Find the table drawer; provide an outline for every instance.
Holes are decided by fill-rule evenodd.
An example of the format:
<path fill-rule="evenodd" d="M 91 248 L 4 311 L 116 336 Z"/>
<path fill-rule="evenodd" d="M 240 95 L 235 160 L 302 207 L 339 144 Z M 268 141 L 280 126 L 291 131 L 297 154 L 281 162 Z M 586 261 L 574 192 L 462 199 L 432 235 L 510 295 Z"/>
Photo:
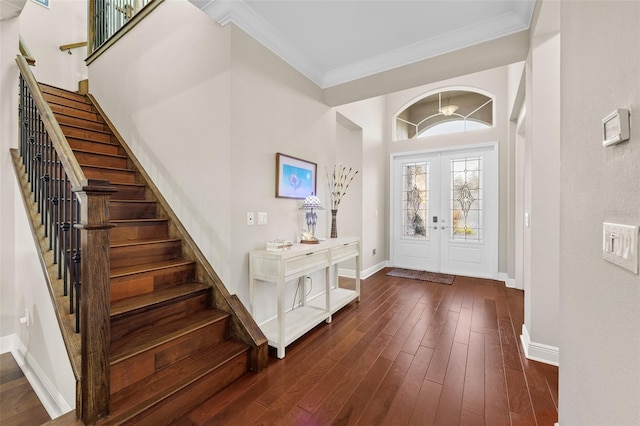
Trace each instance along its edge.
<path fill-rule="evenodd" d="M 342 259 L 348 259 L 357 256 L 359 253 L 359 245 L 357 241 L 353 241 L 355 242 L 345 244 L 341 246 L 331 248 L 331 258 L 332 262 L 340 261 Z"/>
<path fill-rule="evenodd" d="M 329 264 L 329 250 L 320 250 L 320 251 L 308 253 L 305 255 L 286 260 L 285 265 L 285 276 L 296 274 L 302 271 L 325 267 Z"/>

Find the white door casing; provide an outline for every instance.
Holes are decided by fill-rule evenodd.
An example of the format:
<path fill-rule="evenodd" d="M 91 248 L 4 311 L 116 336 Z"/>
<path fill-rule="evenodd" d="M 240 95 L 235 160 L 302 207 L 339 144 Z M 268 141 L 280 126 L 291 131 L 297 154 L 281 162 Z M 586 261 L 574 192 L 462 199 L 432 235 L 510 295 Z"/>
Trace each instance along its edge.
<path fill-rule="evenodd" d="M 466 148 L 391 156 L 391 258 L 393 266 L 413 269 L 490 278 L 497 278 L 498 228 L 498 166 L 497 143 Z"/>

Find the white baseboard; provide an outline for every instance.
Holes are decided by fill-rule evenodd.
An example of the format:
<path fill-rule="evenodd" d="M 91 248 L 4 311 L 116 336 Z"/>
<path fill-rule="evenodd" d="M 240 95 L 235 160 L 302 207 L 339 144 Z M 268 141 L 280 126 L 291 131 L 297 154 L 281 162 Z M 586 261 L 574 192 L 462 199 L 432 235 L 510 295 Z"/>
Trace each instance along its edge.
<path fill-rule="evenodd" d="M 523 323 L 522 329 L 522 333 L 520 337 L 522 342 L 526 358 L 537 361 L 556 366 L 559 366 L 559 348 L 531 341 L 529 333 L 525 325 Z"/>
<path fill-rule="evenodd" d="M 498 275 L 497 279 L 500 281 L 504 281 L 507 288 L 517 288 L 516 286 L 515 279 L 509 277 L 507 273 L 501 272 L 499 272 Z"/>
<path fill-rule="evenodd" d="M 27 350 L 16 334 L 0 337 L 0 353 L 5 353 L 10 352 L 14 358 L 47 412 L 52 420 L 73 409 L 51 382 L 37 362 Z"/>
<path fill-rule="evenodd" d="M 12 352 L 13 349 L 17 347 L 17 345 L 15 341 L 17 340 L 17 336 L 16 334 L 13 334 L 9 335 L 0 337 L 0 354 L 2 354 Z"/>
<path fill-rule="evenodd" d="M 389 266 L 389 261 L 384 261 L 366 269 L 361 272 L 361 279 L 365 279 L 371 276 L 382 269 Z M 351 269 L 347 269 L 339 268 L 338 275 L 343 277 L 350 278 L 355 278 L 355 270 Z"/>

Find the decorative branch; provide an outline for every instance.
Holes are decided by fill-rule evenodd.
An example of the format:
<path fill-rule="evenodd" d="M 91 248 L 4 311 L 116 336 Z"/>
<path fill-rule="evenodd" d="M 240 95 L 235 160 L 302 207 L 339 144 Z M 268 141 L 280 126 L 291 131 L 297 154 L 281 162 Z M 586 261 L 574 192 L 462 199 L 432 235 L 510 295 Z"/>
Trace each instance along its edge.
<path fill-rule="evenodd" d="M 354 178 L 359 173 L 351 167 L 349 169 L 341 164 L 338 165 L 334 165 L 332 175 L 329 176 L 328 170 L 325 166 L 330 198 L 330 205 L 332 210 L 337 210 L 341 201 Z"/>

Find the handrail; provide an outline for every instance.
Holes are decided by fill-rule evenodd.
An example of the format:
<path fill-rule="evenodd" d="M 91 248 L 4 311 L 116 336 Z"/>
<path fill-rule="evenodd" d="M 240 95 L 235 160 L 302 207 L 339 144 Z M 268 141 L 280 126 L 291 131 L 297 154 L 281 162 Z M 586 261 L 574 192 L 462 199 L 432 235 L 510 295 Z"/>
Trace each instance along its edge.
<path fill-rule="evenodd" d="M 83 41 L 85 42 L 80 42 L 67 44 L 59 46 L 60 51 L 67 51 L 70 55 L 71 53 L 71 49 L 73 49 L 83 47 L 88 45 L 88 41 Z"/>
<path fill-rule="evenodd" d="M 28 65 L 35 66 L 36 61 L 33 57 L 33 56 L 21 35 L 19 37 L 19 49 L 20 53 L 24 56 L 26 61 L 27 61 Z"/>
<path fill-rule="evenodd" d="M 24 57 L 19 54 L 16 59 L 20 73 L 20 156 L 24 166 L 22 174 L 26 183 L 26 189 L 33 194 L 33 216 L 39 219 L 39 238 L 43 237 L 49 243 L 41 259 L 46 258 L 45 275 L 50 287 L 54 279 L 62 282 L 62 291 L 52 293 L 57 307 L 59 296 L 69 296 L 69 314 L 75 314 L 75 331 L 80 333 L 80 374 L 74 371 L 78 380 L 76 390 L 76 416 L 86 424 L 94 424 L 109 414 L 110 376 L 109 350 L 110 344 L 110 256 L 108 248 L 110 235 L 109 197 L 118 190 L 106 181 L 86 178 Z M 48 272 L 57 269 L 57 278 Z"/>
<path fill-rule="evenodd" d="M 24 56 L 18 54 L 16 60 L 19 69 L 27 85 L 32 93 L 33 99 L 40 113 L 44 125 L 52 141 L 60 160 L 68 174 L 71 185 L 73 187 L 83 186 L 87 180 L 70 147 L 63 132 L 53 114 L 41 91 L 37 82 Z"/>

